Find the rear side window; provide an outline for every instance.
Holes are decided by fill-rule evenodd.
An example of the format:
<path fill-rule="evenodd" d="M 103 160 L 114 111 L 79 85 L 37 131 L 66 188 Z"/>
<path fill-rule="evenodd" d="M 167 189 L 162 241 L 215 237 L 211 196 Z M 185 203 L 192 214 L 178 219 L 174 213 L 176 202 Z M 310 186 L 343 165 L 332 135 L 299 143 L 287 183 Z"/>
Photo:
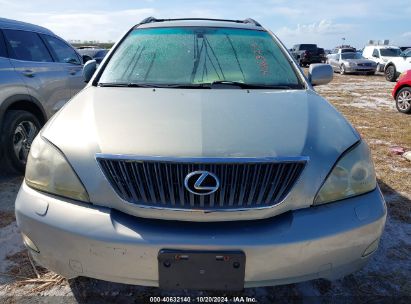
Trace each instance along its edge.
<path fill-rule="evenodd" d="M 0 57 L 7 57 L 6 47 L 3 35 L 1 29 L 0 31 Z"/>
<path fill-rule="evenodd" d="M 45 45 L 37 33 L 25 31 L 15 30 L 4 30 L 5 37 L 9 45 L 10 53 L 10 57 L 14 59 L 22 60 L 26 61 L 47 62 L 52 62 L 53 60 L 50 54 Z"/>
<path fill-rule="evenodd" d="M 301 44 L 299 49 L 302 50 L 313 50 L 317 49 L 317 46 L 314 44 Z"/>
<path fill-rule="evenodd" d="M 49 45 L 53 52 L 57 62 L 64 63 L 81 64 L 81 63 L 75 51 L 69 46 L 64 42 L 54 37 L 46 35 L 42 35 L 42 36 L 46 41 Z"/>

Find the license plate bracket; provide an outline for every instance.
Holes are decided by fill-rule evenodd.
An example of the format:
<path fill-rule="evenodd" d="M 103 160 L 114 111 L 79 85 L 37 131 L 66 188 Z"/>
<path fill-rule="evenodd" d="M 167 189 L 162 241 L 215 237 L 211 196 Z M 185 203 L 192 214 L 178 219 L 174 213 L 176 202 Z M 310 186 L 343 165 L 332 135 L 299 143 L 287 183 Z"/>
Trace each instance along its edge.
<path fill-rule="evenodd" d="M 186 289 L 209 290 L 242 290 L 244 287 L 244 283 L 246 256 L 243 251 L 198 251 L 176 250 L 162 249 L 158 255 L 159 283 L 159 287 L 163 289 Z"/>

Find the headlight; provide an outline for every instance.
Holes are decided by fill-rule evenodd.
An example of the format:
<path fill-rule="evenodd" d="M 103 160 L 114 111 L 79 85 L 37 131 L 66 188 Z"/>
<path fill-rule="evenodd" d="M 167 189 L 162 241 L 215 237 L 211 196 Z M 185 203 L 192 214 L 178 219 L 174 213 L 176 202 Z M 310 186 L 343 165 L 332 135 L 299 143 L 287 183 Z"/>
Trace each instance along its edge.
<path fill-rule="evenodd" d="M 363 142 L 362 142 L 353 148 L 345 153 L 335 166 L 327 178 L 317 195 L 314 201 L 314 204 L 322 204 L 347 198 L 365 193 L 374 190 L 376 186 L 376 175 L 368 146 Z"/>
<path fill-rule="evenodd" d="M 348 62 L 348 66 L 356 66 L 356 63 L 354 62 Z"/>
<path fill-rule="evenodd" d="M 50 143 L 45 141 L 39 134 L 32 143 L 27 162 L 25 177 L 27 185 L 35 189 L 49 193 L 54 194 L 81 201 L 89 202 L 89 197 L 84 187 L 75 173 L 65 158 L 59 150 Z"/>

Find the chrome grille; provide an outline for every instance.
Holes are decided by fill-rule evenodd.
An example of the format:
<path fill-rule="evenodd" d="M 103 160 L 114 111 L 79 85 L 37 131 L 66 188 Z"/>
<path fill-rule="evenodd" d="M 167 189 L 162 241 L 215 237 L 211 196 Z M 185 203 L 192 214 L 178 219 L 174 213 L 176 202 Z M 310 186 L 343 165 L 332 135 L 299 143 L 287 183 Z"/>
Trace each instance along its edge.
<path fill-rule="evenodd" d="M 118 156 L 97 156 L 97 160 L 104 174 L 118 195 L 125 201 L 138 205 L 168 208 L 191 209 L 236 209 L 265 207 L 275 205 L 282 201 L 292 188 L 305 166 L 306 158 L 271 159 L 267 158 L 259 159 L 250 158 L 196 159 L 171 159 L 159 157 L 133 158 Z M 196 195 L 189 192 L 184 185 L 185 178 L 189 173 L 201 170 L 213 173 L 220 179 L 220 186 L 217 191 L 209 195 Z"/>

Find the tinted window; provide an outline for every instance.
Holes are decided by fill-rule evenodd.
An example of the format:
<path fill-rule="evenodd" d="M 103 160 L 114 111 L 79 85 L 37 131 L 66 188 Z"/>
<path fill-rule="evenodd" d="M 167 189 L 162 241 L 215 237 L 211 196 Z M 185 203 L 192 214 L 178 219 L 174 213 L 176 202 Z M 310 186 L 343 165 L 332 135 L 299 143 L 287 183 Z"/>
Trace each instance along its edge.
<path fill-rule="evenodd" d="M 42 36 L 47 42 L 51 48 L 56 58 L 57 62 L 63 63 L 67 63 L 80 64 L 79 58 L 74 50 L 64 42 L 54 37 L 46 35 L 42 35 Z"/>
<path fill-rule="evenodd" d="M 399 56 L 401 52 L 400 49 L 394 48 L 382 48 L 384 49 L 380 49 L 381 56 L 395 57 Z"/>
<path fill-rule="evenodd" d="M 372 56 L 377 57 L 379 57 L 379 54 L 377 49 L 374 49 L 373 54 L 372 52 Z"/>
<path fill-rule="evenodd" d="M 350 53 L 342 53 L 341 56 L 342 59 L 363 59 L 362 55 L 357 53 L 352 52 Z"/>
<path fill-rule="evenodd" d="M 101 50 L 97 52 L 96 53 L 94 56 L 96 58 L 105 57 L 105 56 L 108 52 L 108 50 Z"/>
<path fill-rule="evenodd" d="M 354 48 L 343 48 L 345 49 L 341 49 L 341 53 L 347 53 L 356 52 L 356 49 Z"/>
<path fill-rule="evenodd" d="M 302 50 L 316 50 L 317 48 L 318 47 L 314 44 L 301 44 L 299 49 Z"/>
<path fill-rule="evenodd" d="M 53 62 L 52 58 L 45 45 L 41 39 L 36 33 L 24 31 L 14 30 L 4 30 L 5 37 L 9 44 L 10 48 L 10 57 L 15 59 L 28 61 L 47 62 Z"/>
<path fill-rule="evenodd" d="M 135 29 L 125 39 L 113 55 L 101 77 L 100 82 L 105 83 L 145 83 L 168 84 L 209 84 L 215 81 L 233 81 L 256 85 L 284 85 L 301 87 L 301 83 L 291 65 L 279 47 L 268 33 L 264 31 L 222 28 L 189 27 L 191 28 L 165 28 Z"/>
<path fill-rule="evenodd" d="M 1 29 L 0 31 L 0 57 L 7 57 L 6 47 L 3 35 Z"/>

